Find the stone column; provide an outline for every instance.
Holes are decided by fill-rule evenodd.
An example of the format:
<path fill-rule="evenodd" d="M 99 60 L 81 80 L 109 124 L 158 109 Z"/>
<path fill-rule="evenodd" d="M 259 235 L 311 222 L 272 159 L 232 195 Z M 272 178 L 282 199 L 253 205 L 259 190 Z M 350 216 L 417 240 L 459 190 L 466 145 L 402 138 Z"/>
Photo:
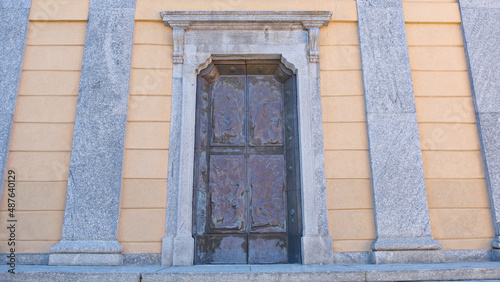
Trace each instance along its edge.
<path fill-rule="evenodd" d="M 496 0 L 459 0 L 465 49 L 473 99 L 476 113 L 476 118 L 479 134 L 486 180 L 489 194 L 495 234 L 492 243 L 493 248 L 500 248 L 500 46 L 500 2 Z"/>
<path fill-rule="evenodd" d="M 135 0 L 91 0 L 88 19 L 74 133 L 63 228 L 62 240 L 51 248 L 49 265 L 120 265 L 122 261 L 122 245 L 117 242 L 125 135 L 133 39 L 135 4 Z"/>
<path fill-rule="evenodd" d="M 20 0 L 16 1 L 0 0 L 0 35 L 0 135 L 0 187 L 3 187 L 6 167 L 8 156 L 10 140 L 14 114 L 21 75 L 29 21 L 29 15 L 31 0 Z M 0 198 L 2 193 L 2 189 L 0 189 Z"/>
<path fill-rule="evenodd" d="M 357 0 L 358 20 L 366 110 L 375 217 L 377 237 L 371 248 L 376 251 L 439 249 L 442 245 L 433 239 L 431 233 L 424 175 L 414 97 L 402 4 L 402 0 Z M 395 258 L 394 253 L 374 252 L 374 263 L 387 262 L 388 257 Z"/>

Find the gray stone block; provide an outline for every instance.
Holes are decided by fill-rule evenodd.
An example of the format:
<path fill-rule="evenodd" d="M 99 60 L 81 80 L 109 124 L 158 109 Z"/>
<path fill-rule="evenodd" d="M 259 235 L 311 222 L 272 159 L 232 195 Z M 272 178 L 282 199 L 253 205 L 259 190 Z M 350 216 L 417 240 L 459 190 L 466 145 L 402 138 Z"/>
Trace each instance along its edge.
<path fill-rule="evenodd" d="M 372 176 L 372 181 L 377 239 L 371 247 L 376 250 L 436 249 L 440 247 L 440 243 L 432 239 L 431 234 L 425 184 L 416 115 L 412 113 L 402 114 L 389 114 L 367 113 L 368 134 L 370 149 L 370 160 Z"/>
<path fill-rule="evenodd" d="M 135 8 L 136 0 L 91 0 L 89 6 L 91 8 L 109 9 L 112 8 Z"/>
<path fill-rule="evenodd" d="M 236 266 L 201 265 L 190 267 L 169 267 L 155 273 L 144 273 L 142 277 L 144 281 L 227 281 L 237 281 L 241 280 L 248 281 L 364 281 L 363 272 L 347 266 L 333 266 L 303 265 L 291 264 L 293 265 L 240 265 Z"/>
<path fill-rule="evenodd" d="M 412 80 L 404 21 L 402 8 L 384 8 L 360 6 L 358 1 L 358 21 L 360 41 L 362 68 L 365 97 L 366 113 L 372 113 L 377 112 L 381 113 L 398 112 L 414 113 L 415 109 Z M 376 1 L 367 1 L 371 3 Z"/>
<path fill-rule="evenodd" d="M 371 252 L 334 252 L 333 255 L 333 263 L 336 264 L 367 264 L 371 262 Z"/>
<path fill-rule="evenodd" d="M 90 9 L 89 12 L 84 51 L 77 109 L 77 115 L 126 115 L 127 111 L 130 75 L 134 24 L 134 9 Z"/>
<path fill-rule="evenodd" d="M 499 235 L 495 235 L 493 238 L 493 239 L 491 244 L 493 248 L 495 248 L 499 249 L 500 247 L 500 237 Z"/>
<path fill-rule="evenodd" d="M 17 253 L 15 256 L 17 266 L 18 265 L 47 265 L 49 260 L 49 254 L 47 253 Z M 2 253 L 0 256 L 5 259 L 3 260 L 4 264 L 8 263 L 9 259 L 7 256 L 9 254 Z"/>
<path fill-rule="evenodd" d="M 133 266 L 122 267 L 118 266 L 113 267 L 55 266 L 17 266 L 15 275 L 9 274 L 7 265 L 0 265 L 0 281 L 260 281 L 387 281 L 458 280 L 473 280 L 496 279 L 500 276 L 500 262 L 468 262 L 466 263 L 429 264 L 397 264 L 375 265 L 353 265 L 349 266 L 335 265 L 301 265 L 297 264 L 277 265 L 201 265 L 185 267 Z"/>
<path fill-rule="evenodd" d="M 411 250 L 413 251 L 375 251 L 371 253 L 371 263 L 376 264 L 400 264 L 423 263 L 438 263 L 442 262 L 442 253 L 434 251 L 420 250 L 422 251 Z"/>
<path fill-rule="evenodd" d="M 14 114 L 22 67 L 27 34 L 28 24 L 29 9 L 0 9 L 0 16 L 3 20 L 0 23 L 0 54 L 0 98 L 2 102 L 0 105 L 0 114 Z"/>
<path fill-rule="evenodd" d="M 409 238 L 405 238 L 397 237 L 397 234 L 394 234 L 394 237 L 384 237 L 378 236 L 375 241 L 371 245 L 371 249 L 378 251 L 385 251 L 396 250 L 394 251 L 403 250 L 435 250 L 441 248 L 442 244 L 436 241 L 430 236 L 425 236 Z"/>
<path fill-rule="evenodd" d="M 0 274 L 0 281 L 4 282 L 11 281 L 52 282 L 56 282 L 79 281 L 83 282 L 106 281 L 120 281 L 127 282 L 140 281 L 140 273 L 137 269 L 129 270 L 123 268 L 113 267 L 86 267 L 80 266 L 76 267 L 58 266 L 16 266 L 16 274 L 7 273 L 7 268 L 2 268 Z"/>
<path fill-rule="evenodd" d="M 122 265 L 123 261 L 123 258 L 121 254 L 88 254 L 76 253 L 74 254 L 51 254 L 49 258 L 49 265 L 55 266 L 60 265 L 85 266 L 115 266 Z"/>
<path fill-rule="evenodd" d="M 51 254 L 49 260 L 49 265 L 119 265 L 123 261 L 120 254 L 122 247 L 117 241 L 123 161 L 126 116 L 76 116 L 75 127 L 68 185 L 66 205 L 63 228 L 62 241 L 51 248 Z"/>
<path fill-rule="evenodd" d="M 160 265 L 161 263 L 161 254 L 150 253 L 138 254 L 133 254 L 127 253 L 129 254 L 123 254 L 123 265 L 137 266 L 142 265 Z"/>

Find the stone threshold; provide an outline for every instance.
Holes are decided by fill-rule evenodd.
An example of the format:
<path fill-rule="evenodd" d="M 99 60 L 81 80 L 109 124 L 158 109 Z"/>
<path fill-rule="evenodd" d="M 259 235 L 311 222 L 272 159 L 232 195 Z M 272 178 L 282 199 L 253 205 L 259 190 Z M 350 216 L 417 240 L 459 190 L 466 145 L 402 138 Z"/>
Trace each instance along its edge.
<path fill-rule="evenodd" d="M 0 281 L 139 281 L 143 282 L 154 281 L 202 281 L 206 282 L 215 281 L 315 281 L 435 281 L 500 280 L 500 262 L 460 262 L 458 263 L 418 264 L 390 264 L 378 265 L 368 264 L 346 265 L 301 265 L 297 264 L 267 265 L 203 265 L 176 267 L 154 266 L 112 266 L 105 267 L 20 265 L 15 268 L 16 275 L 8 272 L 9 266 L 0 265 Z"/>

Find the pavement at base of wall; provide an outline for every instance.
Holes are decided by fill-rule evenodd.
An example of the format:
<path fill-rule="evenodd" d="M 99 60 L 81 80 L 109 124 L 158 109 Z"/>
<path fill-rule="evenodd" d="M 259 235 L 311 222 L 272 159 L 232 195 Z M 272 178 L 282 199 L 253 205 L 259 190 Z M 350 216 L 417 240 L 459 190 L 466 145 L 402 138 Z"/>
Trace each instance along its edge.
<path fill-rule="evenodd" d="M 7 265 L 0 266 L 0 281 L 129 281 L 139 281 L 143 282 L 154 281 L 243 281 L 382 281 L 500 281 L 500 262 L 461 262 L 457 263 L 415 264 L 388 264 L 382 265 L 364 264 L 342 265 L 301 265 L 297 264 L 279 265 L 205 265 L 169 267 L 161 266 L 127 266 L 105 267 L 22 265 L 16 266 L 14 274 L 7 272 L 11 268 Z"/>

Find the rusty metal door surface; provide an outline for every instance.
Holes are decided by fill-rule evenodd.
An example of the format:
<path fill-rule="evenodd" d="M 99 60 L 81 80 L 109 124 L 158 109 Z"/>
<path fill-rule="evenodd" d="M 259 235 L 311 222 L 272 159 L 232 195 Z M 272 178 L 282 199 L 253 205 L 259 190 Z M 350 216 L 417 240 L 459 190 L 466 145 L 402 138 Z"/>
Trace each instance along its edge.
<path fill-rule="evenodd" d="M 295 75 L 278 61 L 243 60 L 214 62 L 198 75 L 193 208 L 193 235 L 195 239 L 195 264 L 224 263 L 300 263 L 301 219 L 297 121 L 297 102 Z"/>

